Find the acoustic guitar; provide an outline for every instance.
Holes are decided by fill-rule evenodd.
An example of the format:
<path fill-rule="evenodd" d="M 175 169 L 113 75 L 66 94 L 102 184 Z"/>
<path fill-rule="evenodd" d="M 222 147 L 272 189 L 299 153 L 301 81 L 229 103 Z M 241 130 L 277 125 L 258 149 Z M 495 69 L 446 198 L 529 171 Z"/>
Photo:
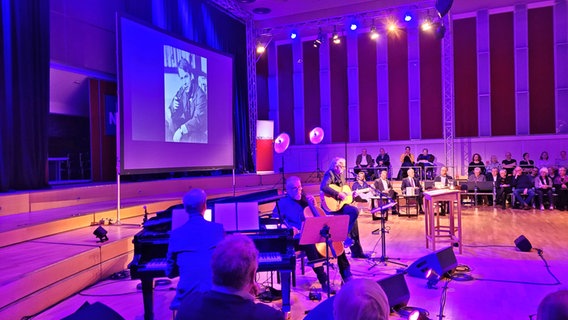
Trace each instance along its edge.
<path fill-rule="evenodd" d="M 312 204 L 308 204 L 310 205 L 304 209 L 304 216 L 307 218 L 311 217 L 326 216 L 326 213 L 320 207 L 316 207 Z M 333 242 L 328 251 L 329 257 L 336 257 L 344 252 L 344 247 L 343 242 Z M 316 249 L 321 256 L 326 257 L 326 243 L 324 242 L 314 244 Z"/>
<path fill-rule="evenodd" d="M 320 193 L 320 197 L 322 206 L 326 211 L 331 212 L 336 212 L 342 209 L 345 204 L 349 204 L 353 202 L 353 197 L 370 191 L 370 188 L 359 189 L 353 192 L 348 185 L 344 185 L 341 187 L 330 183 L 329 187 L 334 190 L 338 192 L 343 192 L 348 195 L 342 200 L 336 199 L 332 196 L 324 194 L 323 192 Z"/>

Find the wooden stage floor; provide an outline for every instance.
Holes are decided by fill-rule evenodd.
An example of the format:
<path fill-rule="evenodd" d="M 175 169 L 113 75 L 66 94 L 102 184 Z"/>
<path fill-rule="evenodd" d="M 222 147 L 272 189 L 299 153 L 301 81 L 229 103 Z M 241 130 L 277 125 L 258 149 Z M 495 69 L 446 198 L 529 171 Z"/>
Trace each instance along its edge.
<path fill-rule="evenodd" d="M 495 209 L 491 207 L 463 208 L 463 255 L 455 250 L 458 263 L 472 269 L 469 273 L 474 279 L 470 281 L 449 281 L 445 306 L 443 310 L 444 319 L 527 319 L 536 312 L 539 301 L 548 293 L 568 287 L 568 216 L 566 212 L 554 211 Z M 143 319 L 142 292 L 135 287 L 140 282 L 127 279 L 108 279 L 86 289 L 37 315 L 33 319 L 56 319 L 71 314 L 86 301 L 93 303 L 99 301 L 110 307 L 127 319 Z M 410 218 L 406 217 L 390 216 L 387 225 L 389 232 L 386 237 L 387 255 L 400 258 L 400 262 L 410 265 L 415 260 L 432 252 L 425 248 L 424 231 L 424 215 Z M 445 281 L 439 282 L 436 289 L 427 289 L 426 280 L 405 276 L 410 292 L 409 306 L 418 307 L 428 311 L 430 319 L 439 319 L 442 293 Z M 320 287 L 313 272 L 308 267 L 304 276 L 300 275 L 299 262 L 297 284 L 292 290 L 292 306 L 291 319 L 303 319 L 306 311 L 315 308 L 318 303 L 308 300 L 309 289 Z M 371 261 L 350 258 L 354 276 L 379 279 L 395 273 L 401 267 L 391 263 L 373 266 Z M 379 221 L 372 221 L 370 214 L 363 212 L 358 220 L 364 250 L 377 257 L 381 256 L 379 236 L 370 232 L 379 227 Z M 156 319 L 172 319 L 172 312 L 167 308 L 175 293 L 176 279 L 170 284 L 156 286 L 154 307 Z M 550 266 L 550 270 L 562 283 L 556 286 L 555 281 L 536 252 L 518 252 L 513 242 L 521 234 L 525 235 L 534 247 L 543 249 L 545 258 Z M 331 271 L 331 278 L 336 288 L 340 289 L 340 278 L 337 271 Z M 390 319 L 404 319 L 394 313 Z M 272 304 L 278 308 L 280 300 Z"/>

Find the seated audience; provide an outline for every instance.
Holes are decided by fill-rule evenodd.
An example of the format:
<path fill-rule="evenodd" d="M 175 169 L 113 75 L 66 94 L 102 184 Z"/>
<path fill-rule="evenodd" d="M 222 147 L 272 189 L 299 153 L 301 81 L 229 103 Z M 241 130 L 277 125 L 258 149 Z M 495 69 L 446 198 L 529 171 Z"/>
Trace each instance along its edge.
<path fill-rule="evenodd" d="M 422 170 L 421 174 L 421 178 L 424 179 L 433 180 L 434 164 L 435 157 L 431 154 L 429 154 L 428 149 L 424 148 L 422 152 L 417 158 L 417 164 L 421 169 Z"/>
<path fill-rule="evenodd" d="M 564 320 L 568 319 L 568 290 L 560 290 L 555 292 L 548 294 L 540 303 L 538 307 L 537 316 L 536 320 Z"/>
<path fill-rule="evenodd" d="M 498 169 L 497 173 L 501 168 L 501 164 L 499 163 L 496 155 L 492 155 L 489 162 L 488 160 L 486 163 L 486 171 L 490 171 L 494 168 L 496 168 Z"/>
<path fill-rule="evenodd" d="M 486 175 L 486 181 L 488 181 L 493 182 L 493 186 L 495 186 L 496 188 L 497 183 L 498 178 L 499 180 L 499 169 L 495 167 L 493 167 L 490 172 Z M 494 201 L 493 196 L 488 196 L 488 204 L 493 204 Z"/>
<path fill-rule="evenodd" d="M 371 173 L 365 168 L 373 167 L 374 165 L 374 161 L 372 156 L 368 154 L 366 149 L 362 149 L 362 150 L 361 154 L 357 155 L 356 160 L 356 165 L 353 171 L 357 174 L 361 171 L 365 172 L 365 176 L 370 176 Z"/>
<path fill-rule="evenodd" d="M 181 303 L 176 319 L 208 320 L 219 319 L 247 320 L 251 319 L 266 320 L 275 319 L 280 320 L 285 318 L 284 313 L 264 304 L 254 302 L 255 296 L 258 292 L 258 288 L 255 279 L 258 266 L 258 252 L 253 241 L 247 235 L 229 235 L 218 244 L 213 253 L 211 261 L 213 287 L 207 292 L 195 292 L 187 296 Z"/>
<path fill-rule="evenodd" d="M 365 189 L 370 189 L 371 187 L 366 181 L 366 177 L 364 172 L 360 171 L 357 175 L 356 180 L 353 184 L 351 188 L 355 193 L 354 201 L 359 202 L 369 202 L 370 204 L 369 198 L 373 195 L 369 192 L 365 193 L 356 192 L 357 190 L 362 191 Z"/>
<path fill-rule="evenodd" d="M 549 155 L 547 151 L 543 151 L 540 156 L 538 160 L 535 163 L 535 164 L 538 168 L 547 167 L 551 167 L 555 165 L 555 162 L 551 159 L 549 159 Z"/>
<path fill-rule="evenodd" d="M 299 245 L 299 241 L 301 236 L 301 232 L 305 219 L 305 213 L 306 208 L 315 206 L 315 200 L 313 196 L 308 196 L 304 193 L 300 178 L 296 176 L 291 176 L 286 181 L 286 196 L 279 200 L 273 211 L 272 216 L 279 219 L 289 228 L 293 228 L 294 240 L 294 244 L 297 251 L 304 251 L 309 261 L 313 261 L 322 258 L 318 252 L 315 245 Z M 337 264 L 339 268 L 340 274 L 345 282 L 351 277 L 350 264 L 344 252 L 338 253 Z M 323 266 L 313 266 L 313 270 L 324 291 L 328 290 L 327 276 Z M 360 172 L 359 174 L 364 176 L 364 173 Z M 310 210 L 310 215 L 314 214 Z"/>
<path fill-rule="evenodd" d="M 398 193 L 394 190 L 390 181 L 388 180 L 387 176 L 387 172 L 388 171 L 384 170 L 380 172 L 380 177 L 374 181 L 374 188 L 379 191 L 385 194 L 392 199 L 396 200 L 397 196 L 398 198 Z M 398 214 L 396 206 L 395 206 L 393 207 L 392 208 L 392 214 Z M 378 204 L 381 205 L 383 204 Z"/>
<path fill-rule="evenodd" d="M 408 146 L 405 147 L 405 151 L 400 157 L 401 167 L 397 176 L 397 179 L 400 180 L 407 177 L 407 170 L 412 167 L 414 166 L 415 161 L 414 156 L 411 152 L 411 148 Z"/>
<path fill-rule="evenodd" d="M 554 184 L 556 194 L 558 195 L 557 199 L 556 208 L 562 211 L 566 210 L 568 205 L 568 176 L 566 175 L 567 171 L 566 167 L 561 167 L 558 171 L 558 175 L 554 179 L 553 186 Z"/>
<path fill-rule="evenodd" d="M 534 183 L 540 206 L 540 210 L 544 210 L 544 194 L 546 194 L 549 202 L 549 209 L 552 210 L 554 209 L 553 204 L 553 193 L 552 191 L 553 183 L 552 179 L 548 175 L 548 170 L 545 166 L 539 170 L 540 175 L 534 179 Z"/>
<path fill-rule="evenodd" d="M 483 175 L 482 170 L 480 167 L 475 167 L 472 174 L 468 177 L 468 182 L 482 182 L 486 181 L 486 177 L 487 176 Z"/>
<path fill-rule="evenodd" d="M 410 187 L 415 189 L 414 190 L 414 195 L 418 197 L 416 197 L 419 207 L 419 212 L 420 214 L 424 214 L 423 207 L 422 209 L 423 195 L 423 189 L 415 175 L 414 169 L 411 168 L 407 170 L 408 177 L 403 179 L 402 182 L 401 186 L 401 190 L 404 195 L 406 195 L 406 188 Z"/>
<path fill-rule="evenodd" d="M 178 309 L 180 303 L 186 295 L 194 291 L 205 291 L 210 289 L 212 284 L 211 256 L 216 245 L 223 239 L 224 235 L 223 225 L 207 221 L 203 218 L 206 208 L 207 196 L 203 190 L 195 188 L 186 193 L 183 199 L 183 205 L 185 210 L 189 216 L 187 222 L 178 228 L 171 231 L 168 249 L 166 274 L 170 277 L 175 277 L 179 274 L 179 280 L 175 296 L 170 306 L 172 310 Z"/>
<path fill-rule="evenodd" d="M 508 194 L 512 193 L 512 177 L 507 175 L 507 171 L 504 169 L 499 170 L 499 177 L 496 183 L 496 205 L 502 205 L 502 209 L 506 209 L 506 202 Z"/>
<path fill-rule="evenodd" d="M 486 171 L 486 169 L 481 157 L 479 153 L 475 153 L 472 158 L 472 161 L 469 163 L 468 168 L 468 176 L 470 176 L 474 173 L 474 169 L 476 168 L 480 168 L 482 176 L 483 175 L 485 175 Z"/>
<path fill-rule="evenodd" d="M 390 308 L 387 296 L 382 288 L 376 281 L 369 279 L 355 279 L 342 287 L 335 297 L 333 305 L 333 314 L 335 320 L 389 320 Z"/>
<path fill-rule="evenodd" d="M 568 160 L 566 152 L 564 150 L 560 152 L 560 158 L 557 158 L 555 162 L 557 168 L 563 167 L 567 168 L 568 166 Z"/>
<path fill-rule="evenodd" d="M 512 156 L 510 152 L 506 152 L 505 157 L 505 158 L 502 162 L 502 168 L 506 169 L 507 171 L 507 175 L 508 175 L 512 176 L 514 170 L 517 165 L 517 163 L 515 159 L 512 159 Z"/>
<path fill-rule="evenodd" d="M 520 161 L 519 165 L 523 170 L 525 172 L 531 172 L 534 167 L 534 161 L 530 159 L 530 156 L 528 152 L 524 152 L 526 153 L 523 153 L 523 160 Z"/>
<path fill-rule="evenodd" d="M 523 169 L 519 166 L 514 169 L 514 174 L 513 178 L 512 185 L 514 189 L 514 193 L 515 201 L 512 202 L 514 206 L 516 200 L 519 201 L 523 209 L 528 210 L 531 208 L 531 202 L 535 194 L 534 190 L 534 186 L 528 174 L 523 174 L 522 170 Z M 521 197 L 525 194 L 526 198 Z"/>
<path fill-rule="evenodd" d="M 448 169 L 446 169 L 448 168 L 444 166 L 440 168 L 440 175 L 435 177 L 434 182 L 439 182 L 445 187 L 449 187 L 453 186 L 453 178 L 447 174 Z M 443 202 L 439 202 L 440 208 L 440 214 L 444 214 L 448 211 L 449 201 L 441 201 Z"/>
<path fill-rule="evenodd" d="M 551 167 L 548 167 L 548 174 L 550 178 L 554 181 L 554 180 L 557 175 L 557 171 L 553 166 L 549 166 Z"/>
<path fill-rule="evenodd" d="M 376 166 L 379 167 L 379 170 L 390 170 L 390 156 L 385 152 L 384 148 L 380 148 L 379 150 L 379 154 L 376 159 Z"/>

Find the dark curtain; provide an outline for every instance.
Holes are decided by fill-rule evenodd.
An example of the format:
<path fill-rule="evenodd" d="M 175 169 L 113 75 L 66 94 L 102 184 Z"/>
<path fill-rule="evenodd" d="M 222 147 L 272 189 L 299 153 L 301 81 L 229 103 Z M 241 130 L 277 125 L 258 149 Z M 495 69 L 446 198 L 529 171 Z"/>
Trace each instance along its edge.
<path fill-rule="evenodd" d="M 244 23 L 233 18 L 204 0 L 163 0 L 163 17 L 157 17 L 164 24 L 158 27 L 164 28 L 169 32 L 176 34 L 197 43 L 231 55 L 234 59 L 233 86 L 233 116 L 235 143 L 235 167 L 238 173 L 254 171 L 254 166 L 249 133 L 251 129 L 249 124 L 248 105 L 247 51 L 246 44 L 246 27 Z M 134 0 L 125 0 L 124 10 L 128 14 L 151 23 L 152 9 L 151 4 L 144 2 L 145 10 L 141 10 L 140 1 Z"/>
<path fill-rule="evenodd" d="M 47 122 L 49 111 L 49 1 L 39 0 L 3 0 L 1 5 L 2 21 L 2 44 L 0 94 L 0 191 L 40 189 L 48 187 L 47 166 L 47 153 L 48 147 Z"/>

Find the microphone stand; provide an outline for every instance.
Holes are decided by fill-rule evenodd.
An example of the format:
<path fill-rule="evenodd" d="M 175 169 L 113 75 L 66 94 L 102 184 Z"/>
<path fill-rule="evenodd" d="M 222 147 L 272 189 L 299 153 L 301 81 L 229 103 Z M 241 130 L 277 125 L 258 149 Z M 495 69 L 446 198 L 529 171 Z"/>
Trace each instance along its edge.
<path fill-rule="evenodd" d="M 392 261 L 390 260 L 400 260 L 400 258 L 394 258 L 386 256 L 386 233 L 389 233 L 390 228 L 387 229 L 386 225 L 386 221 L 388 214 L 388 209 L 396 205 L 396 202 L 391 198 L 385 195 L 386 199 L 389 203 L 382 205 L 370 211 L 373 215 L 377 212 L 380 212 L 381 217 L 380 218 L 381 224 L 380 228 L 373 231 L 372 234 L 376 234 L 380 233 L 380 237 L 377 241 L 381 241 L 381 257 L 377 258 L 370 258 L 374 263 L 367 269 L 370 270 L 381 263 L 385 266 L 388 262 L 402 266 L 407 267 L 407 265 L 400 262 Z M 383 193 L 377 190 L 379 194 L 380 203 L 382 204 Z"/>

